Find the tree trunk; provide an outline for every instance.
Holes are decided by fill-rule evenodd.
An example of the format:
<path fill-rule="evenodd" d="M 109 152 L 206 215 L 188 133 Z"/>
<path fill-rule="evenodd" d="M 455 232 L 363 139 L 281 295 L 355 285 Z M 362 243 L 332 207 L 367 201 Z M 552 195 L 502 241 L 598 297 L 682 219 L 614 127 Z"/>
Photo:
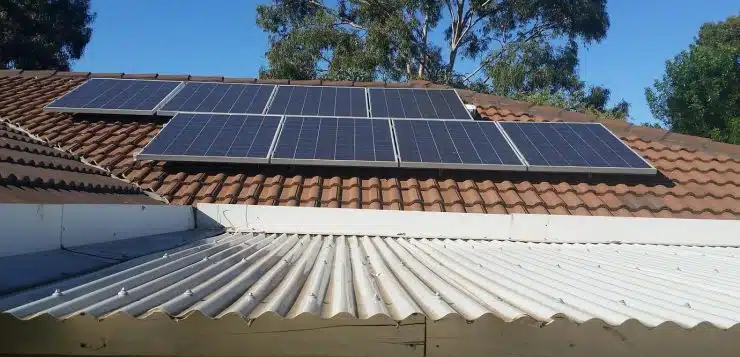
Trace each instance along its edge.
<path fill-rule="evenodd" d="M 448 67 L 446 77 L 447 75 L 446 81 L 448 85 L 452 82 L 452 78 L 454 74 L 454 67 L 457 55 L 457 51 L 458 49 L 456 45 L 451 45 L 448 63 Z"/>
<path fill-rule="evenodd" d="M 428 32 L 429 26 L 428 17 L 425 13 L 424 18 L 424 25 L 422 35 L 422 51 L 421 56 L 419 62 L 418 75 L 417 73 L 418 79 L 425 79 L 424 76 L 425 67 L 427 56 L 427 52 Z"/>

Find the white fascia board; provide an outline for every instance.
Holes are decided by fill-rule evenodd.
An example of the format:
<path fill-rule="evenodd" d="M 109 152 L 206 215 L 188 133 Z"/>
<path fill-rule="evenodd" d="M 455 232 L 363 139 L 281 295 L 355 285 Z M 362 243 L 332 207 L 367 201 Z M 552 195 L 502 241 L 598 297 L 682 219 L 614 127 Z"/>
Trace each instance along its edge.
<path fill-rule="evenodd" d="M 214 228 L 215 223 L 232 230 L 255 231 L 265 231 L 302 234 L 320 234 L 374 236 L 403 236 L 432 238 L 499 239 L 507 239 L 510 225 L 511 215 L 429 212 L 413 212 L 332 208 L 213 204 L 197 204 L 198 228 Z"/>
<path fill-rule="evenodd" d="M 216 228 L 220 226 L 237 231 L 256 231 L 303 234 L 320 234 L 374 236 L 401 236 L 425 238 L 479 239 L 563 243 L 608 243 L 721 246 L 740 246 L 740 221 L 732 220 L 578 216 L 523 214 L 488 214 L 394 211 L 334 208 L 294 207 L 216 204 L 197 204 L 198 224 L 199 228 Z"/>

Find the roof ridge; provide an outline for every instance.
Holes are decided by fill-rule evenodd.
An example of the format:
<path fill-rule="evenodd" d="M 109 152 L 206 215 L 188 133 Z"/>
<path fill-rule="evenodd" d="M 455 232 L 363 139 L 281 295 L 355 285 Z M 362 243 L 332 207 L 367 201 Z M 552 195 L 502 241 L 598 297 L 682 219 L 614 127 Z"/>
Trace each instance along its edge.
<path fill-rule="evenodd" d="M 383 87 L 398 88 L 411 87 L 420 88 L 424 87 L 439 88 L 449 88 L 449 86 L 438 84 L 424 80 L 410 80 L 406 82 L 373 81 L 369 82 L 355 81 L 336 81 L 319 79 L 311 80 L 271 79 L 264 79 L 249 77 L 201 76 L 203 75 L 181 74 L 141 73 L 107 72 L 60 71 L 52 70 L 33 70 L 14 69 L 10 70 L 0 70 L 0 78 L 12 77 L 35 78 L 61 77 L 70 78 L 111 78 L 134 79 L 148 79 L 182 81 L 205 81 L 212 82 L 245 83 L 284 84 L 307 85 L 313 85 L 317 86 L 326 85 L 354 86 L 365 87 Z"/>

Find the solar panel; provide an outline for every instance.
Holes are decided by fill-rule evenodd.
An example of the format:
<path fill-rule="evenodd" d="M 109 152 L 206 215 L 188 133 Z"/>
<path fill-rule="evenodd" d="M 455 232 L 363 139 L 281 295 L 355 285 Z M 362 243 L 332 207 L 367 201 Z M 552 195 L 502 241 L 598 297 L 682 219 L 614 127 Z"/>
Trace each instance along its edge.
<path fill-rule="evenodd" d="M 270 150 L 274 141 L 281 120 L 280 116 L 205 114 L 180 113 L 174 116 L 152 141 L 136 156 L 137 160 L 193 161 L 251 163 L 267 163 Z"/>
<path fill-rule="evenodd" d="M 372 166 L 397 167 L 389 119 L 381 119 L 329 117 L 295 117 L 289 116 L 285 118 L 270 162 L 277 164 L 306 165 L 351 166 Z"/>
<path fill-rule="evenodd" d="M 466 119 L 471 120 L 473 119 L 454 89 L 406 89 L 384 88 L 369 88 L 369 95 L 372 117 L 384 117 L 396 119 Z"/>
<path fill-rule="evenodd" d="M 166 102 L 157 113 L 161 115 L 173 115 L 179 112 L 200 113 L 239 114 L 262 114 L 273 92 L 275 85 L 228 83 L 187 82 L 170 100 Z"/>
<path fill-rule="evenodd" d="M 368 117 L 366 93 L 364 88 L 349 87 L 309 86 L 289 86 L 279 86 L 267 114 L 280 115 L 333 117 Z"/>
<path fill-rule="evenodd" d="M 103 113 L 141 115 L 152 115 L 158 107 L 182 82 L 174 81 L 115 79 L 93 78 L 46 106 L 44 110 L 58 112 L 89 113 Z"/>
<path fill-rule="evenodd" d="M 433 168 L 446 169 L 503 170 L 522 171 L 527 169 L 511 145 L 494 122 L 489 122 L 466 120 L 405 120 L 393 119 L 393 124 L 401 167 Z"/>
<path fill-rule="evenodd" d="M 655 174 L 657 170 L 633 151 L 600 123 L 540 123 L 518 122 L 500 122 L 501 126 L 521 153 L 527 162 L 531 171 L 541 171 L 607 173 Z"/>

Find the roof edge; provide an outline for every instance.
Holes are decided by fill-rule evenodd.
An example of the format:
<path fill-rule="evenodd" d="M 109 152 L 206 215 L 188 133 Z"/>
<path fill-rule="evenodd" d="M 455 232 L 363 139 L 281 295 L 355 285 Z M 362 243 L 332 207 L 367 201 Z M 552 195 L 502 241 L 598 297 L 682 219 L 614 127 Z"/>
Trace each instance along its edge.
<path fill-rule="evenodd" d="M 270 206 L 227 204 L 208 204 L 198 203 L 196 207 L 196 227 L 201 228 L 225 228 L 230 231 L 266 232 L 297 234 L 350 235 L 363 236 L 390 236 L 423 238 L 497 240 L 543 243 L 602 243 L 740 247 L 736 232 L 740 229 L 740 221 L 696 219 L 550 215 L 534 214 L 491 214 L 373 210 L 338 208 Z"/>

